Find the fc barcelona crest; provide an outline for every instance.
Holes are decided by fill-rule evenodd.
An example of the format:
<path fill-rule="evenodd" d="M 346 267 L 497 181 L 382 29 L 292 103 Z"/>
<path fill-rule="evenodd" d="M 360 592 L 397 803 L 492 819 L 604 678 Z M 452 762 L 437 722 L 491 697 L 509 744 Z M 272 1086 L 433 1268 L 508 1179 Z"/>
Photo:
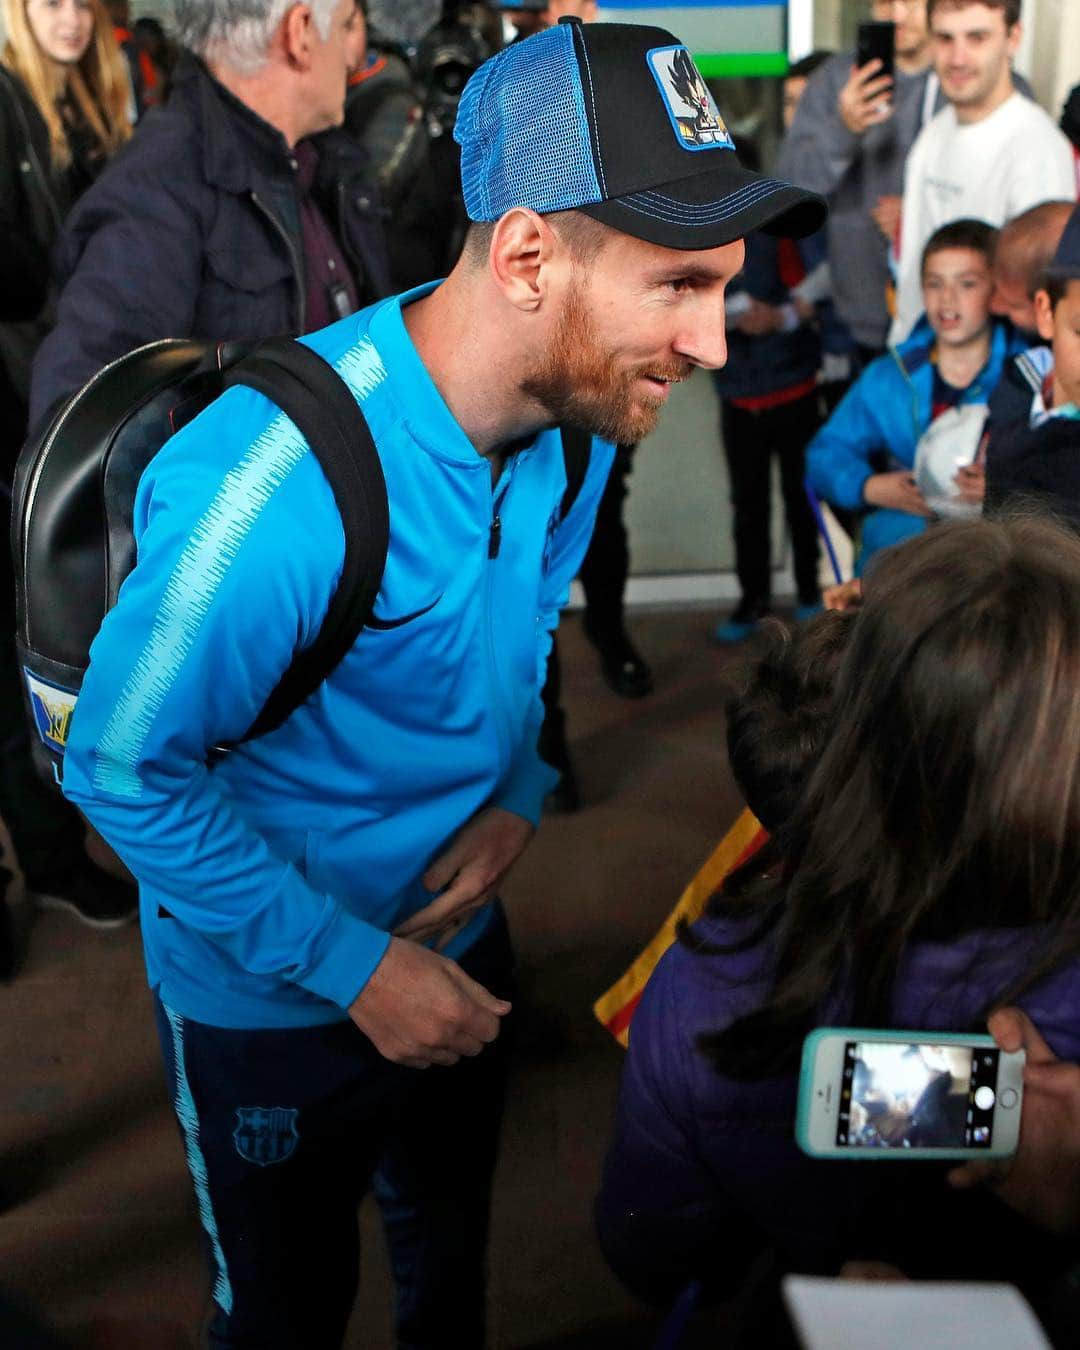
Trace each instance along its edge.
<path fill-rule="evenodd" d="M 725 149 L 733 150 L 735 146 L 710 91 L 687 49 L 681 45 L 650 50 L 647 58 L 653 75 L 659 88 L 679 144 L 687 150 Z"/>
<path fill-rule="evenodd" d="M 300 1140 L 296 1125 L 299 1109 L 279 1107 L 241 1107 L 236 1110 L 237 1123 L 233 1133 L 237 1151 L 242 1158 L 259 1166 L 267 1166 L 283 1162 L 291 1156 Z"/>
<path fill-rule="evenodd" d="M 60 687 L 40 678 L 24 667 L 27 690 L 36 728 L 43 743 L 50 749 L 62 755 L 65 750 L 71 721 L 78 697 L 77 692 Z"/>

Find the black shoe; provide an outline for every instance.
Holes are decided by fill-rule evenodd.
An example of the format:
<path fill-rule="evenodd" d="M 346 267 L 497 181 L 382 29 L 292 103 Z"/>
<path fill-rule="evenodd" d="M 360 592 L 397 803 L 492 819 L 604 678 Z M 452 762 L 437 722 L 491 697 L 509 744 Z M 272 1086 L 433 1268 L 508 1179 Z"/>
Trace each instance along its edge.
<path fill-rule="evenodd" d="M 114 877 L 87 858 L 76 869 L 54 874 L 37 874 L 27 877 L 27 889 L 33 892 L 39 908 L 66 911 L 88 926 L 100 930 L 117 929 L 131 924 L 138 917 L 138 893 L 133 885 Z"/>
<path fill-rule="evenodd" d="M 610 688 L 621 697 L 630 698 L 644 697 L 653 691 L 653 680 L 650 668 L 632 643 L 622 627 L 604 630 L 594 628 L 586 621 L 584 628 L 585 634 L 598 652 L 604 677 Z"/>

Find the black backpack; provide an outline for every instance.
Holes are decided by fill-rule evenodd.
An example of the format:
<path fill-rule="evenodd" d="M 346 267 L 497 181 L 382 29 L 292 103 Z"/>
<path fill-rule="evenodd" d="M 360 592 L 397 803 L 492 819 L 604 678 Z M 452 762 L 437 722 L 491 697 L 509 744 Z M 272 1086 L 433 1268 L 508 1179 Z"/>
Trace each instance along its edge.
<path fill-rule="evenodd" d="M 343 571 L 320 631 L 311 646 L 298 652 L 242 741 L 276 730 L 338 666 L 371 616 L 383 574 L 389 538 L 389 513 L 383 472 L 367 423 L 350 389 L 328 363 L 304 345 L 283 337 L 255 344 L 168 339 L 146 345 L 108 365 L 62 406 L 40 433 L 32 437 L 18 458 L 11 529 L 16 583 L 16 636 L 35 765 L 46 782 L 60 784 L 69 725 L 89 660 L 89 648 L 134 563 L 133 508 L 139 477 L 164 443 L 228 387 L 241 383 L 262 392 L 295 423 L 320 461 L 341 512 L 346 544 Z M 559 512 L 566 516 L 585 478 L 591 441 L 585 433 L 564 433 L 567 487 Z"/>

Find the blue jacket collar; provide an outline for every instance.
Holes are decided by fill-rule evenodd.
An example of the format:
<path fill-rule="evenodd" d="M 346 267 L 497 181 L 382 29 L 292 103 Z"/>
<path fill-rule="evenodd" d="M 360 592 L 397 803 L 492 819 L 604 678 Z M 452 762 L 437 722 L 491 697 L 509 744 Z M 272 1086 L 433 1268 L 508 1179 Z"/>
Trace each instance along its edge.
<path fill-rule="evenodd" d="M 395 369 L 395 388 L 408 391 L 408 402 L 399 401 L 399 409 L 413 439 L 431 455 L 446 462 L 472 469 L 488 468 L 488 461 L 479 454 L 454 416 L 419 355 L 405 325 L 403 311 L 407 305 L 431 293 L 442 283 L 434 280 L 384 301 L 373 313 L 369 325 L 370 337 L 386 365 Z"/>
<path fill-rule="evenodd" d="M 996 319 L 992 323 L 989 355 L 986 363 L 971 387 L 973 397 L 980 388 L 985 391 L 983 396 L 988 399 L 1001 377 L 1005 363 L 1010 357 L 1024 350 L 1026 345 L 1008 320 Z M 931 364 L 936 342 L 936 337 L 924 313 L 909 337 L 894 350 L 894 357 L 909 378 Z"/>

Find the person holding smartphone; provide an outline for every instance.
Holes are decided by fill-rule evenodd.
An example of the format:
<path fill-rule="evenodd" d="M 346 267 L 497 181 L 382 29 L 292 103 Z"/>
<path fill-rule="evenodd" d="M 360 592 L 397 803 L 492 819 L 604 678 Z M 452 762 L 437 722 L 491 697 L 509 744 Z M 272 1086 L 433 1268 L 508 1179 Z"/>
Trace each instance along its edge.
<path fill-rule="evenodd" d="M 904 160 L 919 131 L 940 106 L 940 88 L 931 71 L 925 0 L 874 0 L 870 15 L 877 24 L 894 23 L 891 73 L 879 54 L 860 63 L 857 51 L 839 51 L 811 77 L 778 161 L 788 175 L 828 197 L 830 205 L 828 232 L 831 256 L 844 262 L 833 269 L 835 307 L 855 343 L 855 372 L 885 348 L 889 322 L 885 293 L 890 281 L 889 250 L 899 218 Z"/>
<path fill-rule="evenodd" d="M 1026 1010 L 1055 1056 L 1080 1060 L 1080 717 L 1074 695 L 1080 672 L 1080 539 L 1047 520 L 977 521 L 945 523 L 883 556 L 869 573 L 838 678 L 823 750 L 790 821 L 773 840 L 784 866 L 740 877 L 662 958 L 637 1009 L 597 1214 L 600 1242 L 615 1272 L 639 1295 L 663 1303 L 690 1280 L 701 1280 L 714 1298 L 732 1297 L 767 1252 L 778 1270 L 835 1276 L 848 1259 L 887 1261 L 915 1277 L 1008 1279 L 1035 1297 L 1070 1257 L 1053 1236 L 1035 1228 L 1016 1241 L 1016 1219 L 978 1189 L 960 1193 L 944 1185 L 941 1164 L 904 1161 L 848 1162 L 807 1158 L 795 1144 L 798 1063 L 808 1031 L 839 1026 L 935 1034 L 935 1039 L 983 1027 L 988 1009 L 1008 1003 Z"/>

